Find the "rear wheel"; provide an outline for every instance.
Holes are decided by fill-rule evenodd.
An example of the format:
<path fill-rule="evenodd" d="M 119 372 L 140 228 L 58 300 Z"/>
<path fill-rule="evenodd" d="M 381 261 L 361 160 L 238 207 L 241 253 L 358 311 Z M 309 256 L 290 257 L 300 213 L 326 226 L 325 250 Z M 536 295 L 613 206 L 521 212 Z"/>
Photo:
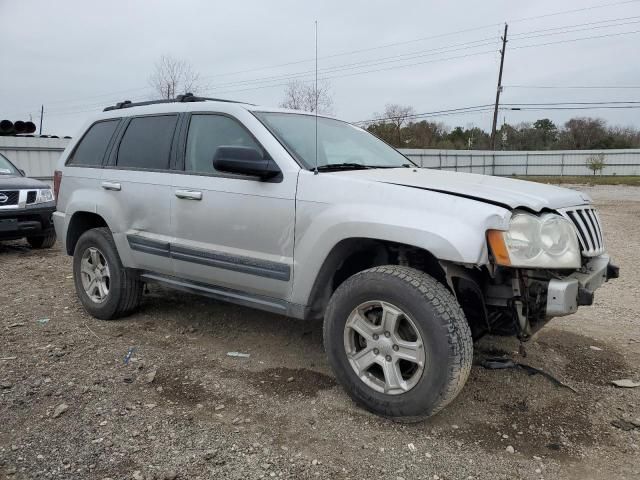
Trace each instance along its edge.
<path fill-rule="evenodd" d="M 125 268 L 122 264 L 110 231 L 106 228 L 95 228 L 87 231 L 80 237 L 75 247 L 73 263 L 74 281 L 78 297 L 86 310 L 94 317 L 105 320 L 115 319 L 129 314 L 139 306 L 141 299 L 143 285 L 135 271 Z"/>
<path fill-rule="evenodd" d="M 373 412 L 410 421 L 420 420 L 436 413 L 454 399 L 463 387 L 471 368 L 473 347 L 470 329 L 462 311 L 455 298 L 445 287 L 427 274 L 411 268 L 389 265 L 366 270 L 347 279 L 336 291 L 330 301 L 325 315 L 324 334 L 325 348 L 336 376 L 354 400 Z"/>
<path fill-rule="evenodd" d="M 55 244 L 56 240 L 56 235 L 55 231 L 52 231 L 47 234 L 39 236 L 33 236 L 27 237 L 27 241 L 33 249 L 38 249 L 51 248 Z"/>

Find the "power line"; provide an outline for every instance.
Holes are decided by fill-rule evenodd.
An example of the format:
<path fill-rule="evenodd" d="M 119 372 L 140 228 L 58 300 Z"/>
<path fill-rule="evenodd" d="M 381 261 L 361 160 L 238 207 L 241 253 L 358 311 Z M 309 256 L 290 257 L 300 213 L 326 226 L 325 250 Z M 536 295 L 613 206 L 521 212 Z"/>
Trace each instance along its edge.
<path fill-rule="evenodd" d="M 485 109 L 493 107 L 493 104 L 482 104 L 484 105 L 479 105 L 463 107 L 420 113 L 408 115 L 404 118 L 410 119 L 417 118 L 425 116 L 432 116 L 441 114 L 446 113 L 452 113 L 454 112 L 465 113 L 466 110 L 473 109 Z M 379 118 L 364 120 L 356 121 L 351 123 L 358 124 L 376 122 L 391 120 L 396 117 L 377 117 Z"/>
<path fill-rule="evenodd" d="M 367 67 L 389 63 L 395 63 L 425 56 L 429 56 L 425 52 L 440 50 L 444 53 L 456 45 L 450 45 L 427 50 L 349 64 L 340 65 L 324 69 L 324 73 L 330 73 Z M 332 54 L 319 58 L 332 58 L 349 55 L 438 38 L 491 28 L 500 24 L 487 24 L 487 25 L 397 42 Z M 221 88 L 264 83 L 306 76 L 308 72 L 299 72 L 263 78 L 243 80 L 219 85 L 205 89 L 205 91 L 212 91 Z M 635 3 L 640 0 L 629 0 L 618 2 L 608 3 L 512 20 L 512 22 L 519 22 L 620 5 Z M 633 31 L 593 36 L 536 44 L 516 46 L 511 48 L 528 48 L 600 38 L 638 33 L 638 31 Z M 593 24 L 594 25 L 638 17 L 623 17 L 620 18 L 541 30 L 535 30 L 521 33 L 518 40 L 526 39 L 523 35 Z M 307 59 L 298 61 L 240 71 L 217 74 L 209 77 L 216 77 L 256 71 L 308 62 L 313 59 Z M 377 69 L 343 75 L 329 76 L 324 79 L 338 78 L 387 70 L 394 68 L 403 68 L 432 62 L 418 62 L 413 64 L 401 65 L 391 68 Z M 145 90 L 149 87 L 139 87 L 87 97 L 84 99 L 109 97 L 114 98 L 117 94 Z M 263 85 L 251 88 L 228 90 L 229 93 L 281 86 L 282 82 L 269 85 Z M 58 114 L 71 114 L 91 110 L 59 110 Z M 484 41 L 485 39 L 463 43 L 456 46 L 470 45 Z M 443 61 L 455 58 L 463 58 L 469 55 L 440 59 L 434 61 Z M 626 24 L 610 24 L 599 28 L 622 26 Z M 55 100 L 47 103 L 54 103 L 65 102 L 65 100 Z M 107 101 L 94 105 L 98 107 L 104 105 Z M 75 106 L 82 108 L 88 105 L 79 104 Z M 546 35 L 536 35 L 528 38 L 540 37 Z M 478 52 L 479 56 L 490 52 Z M 547 35 L 555 35 L 559 33 L 551 33 Z M 563 33 L 572 33 L 578 30 Z"/>
<path fill-rule="evenodd" d="M 226 86 L 231 87 L 236 86 L 250 85 L 253 83 L 263 83 L 273 81 L 291 80 L 293 78 L 305 77 L 313 72 L 304 72 L 294 73 L 282 76 L 269 77 L 252 81 L 248 80 L 241 82 L 234 82 L 204 89 L 203 91 L 208 92 L 214 91 L 220 93 L 233 93 L 266 88 L 271 88 L 286 85 L 286 83 L 274 83 L 245 88 L 225 90 L 218 90 Z M 394 63 L 429 55 L 416 52 L 414 54 L 404 54 L 405 57 L 409 55 L 414 55 L 414 57 L 408 58 L 386 57 L 389 59 L 374 62 L 361 62 L 358 64 L 349 64 L 341 65 L 323 70 L 323 73 L 330 73 L 390 63 Z M 369 70 L 341 75 L 333 75 L 322 77 L 321 80 L 333 79 L 382 71 L 398 68 L 402 68 L 429 63 L 486 54 L 494 52 L 492 51 L 486 51 L 423 62 L 418 62 L 386 68 Z M 575 39 L 567 39 L 559 41 L 536 44 L 515 46 L 511 48 L 518 49 L 527 48 L 580 41 L 585 40 L 638 33 L 639 31 L 633 31 L 629 32 L 625 32 L 595 36 L 582 37 Z M 467 44 L 476 43 L 482 40 L 467 42 Z M 449 47 L 439 47 L 440 51 Z M 439 49 L 431 49 L 426 52 L 438 50 Z M 438 53 L 448 53 L 446 50 Z M 461 50 L 459 49 L 452 49 L 450 51 Z"/>
<path fill-rule="evenodd" d="M 330 73 L 347 70 L 403 61 L 430 56 L 477 48 L 494 44 L 495 38 L 484 38 L 468 42 L 450 45 L 419 51 L 385 57 L 359 62 L 336 65 L 319 70 L 320 73 Z M 290 79 L 296 77 L 309 75 L 315 72 L 315 70 L 305 71 L 271 76 L 254 79 L 241 80 L 207 87 L 207 91 L 211 91 L 229 86 L 239 86 L 247 84 L 267 82 L 274 80 L 279 80 Z"/>
<path fill-rule="evenodd" d="M 537 110 L 570 109 L 625 108 L 625 107 L 640 108 L 640 101 L 613 101 L 611 102 L 560 102 L 538 103 L 503 103 L 498 110 Z M 410 120 L 419 118 L 478 112 L 489 112 L 493 109 L 494 104 L 479 105 L 434 111 L 407 115 L 405 118 Z M 378 117 L 378 118 L 356 121 L 351 123 L 358 124 L 368 124 L 392 120 L 396 117 Z M 619 104 L 632 104 L 630 105 L 617 105 Z"/>
<path fill-rule="evenodd" d="M 636 19 L 640 18 L 640 16 L 633 16 L 629 17 L 621 17 L 613 19 L 601 20 L 597 21 L 578 24 L 566 25 L 556 27 L 534 30 L 529 31 L 525 32 L 515 33 L 511 35 L 512 39 L 522 36 L 527 35 L 534 33 L 546 32 L 551 31 L 560 30 L 568 28 L 579 27 L 593 25 L 599 25 L 604 23 L 608 23 L 617 22 Z"/>
<path fill-rule="evenodd" d="M 493 39 L 486 37 L 466 42 L 451 44 L 419 51 L 379 58 L 366 61 L 336 65 L 318 70 L 322 74 L 326 74 L 393 63 L 465 50 L 474 49 L 493 44 Z M 314 74 L 314 70 L 309 70 L 252 79 L 242 80 L 206 87 L 200 91 L 205 92 L 219 91 L 221 89 L 239 86 L 255 85 L 277 81 L 292 80 Z M 97 103 L 81 104 L 50 110 L 50 112 L 57 114 L 86 111 L 92 107 L 98 108 L 107 103 L 122 100 L 115 94 L 110 94 L 106 99 Z M 281 83 L 262 86 L 256 88 L 265 88 L 284 85 Z M 230 90 L 230 92 L 251 90 L 255 88 Z M 145 99 L 144 95 L 137 99 Z"/>
<path fill-rule="evenodd" d="M 545 18 L 579 12 L 597 9 L 610 7 L 633 3 L 637 3 L 639 0 L 626 0 L 624 1 L 615 2 L 611 3 L 599 4 L 581 8 L 557 12 L 522 18 L 509 20 L 509 23 L 513 23 Z"/>
<path fill-rule="evenodd" d="M 411 67 L 416 65 L 433 63 L 471 57 L 479 55 L 485 55 L 494 53 L 493 49 L 484 51 L 430 60 L 403 65 L 400 65 L 357 72 L 346 73 L 339 75 L 332 75 L 321 77 L 318 80 L 326 80 L 370 73 L 395 69 Z M 211 88 L 202 89 L 204 93 L 214 91 L 218 94 L 234 93 L 247 91 L 266 88 L 271 88 L 279 86 L 285 86 L 289 82 L 280 82 L 250 87 L 228 90 L 219 90 Z M 49 112 L 49 116 L 58 116 L 95 111 L 97 109 L 101 109 L 104 105 L 104 103 L 89 105 L 79 105 L 80 109 L 51 111 Z M 313 81 L 311 78 L 307 80 L 300 80 L 306 83 Z M 387 62 L 377 62 L 380 63 L 389 63 Z M 344 68 L 339 70 L 345 70 Z"/>
<path fill-rule="evenodd" d="M 591 102 L 554 102 L 532 103 L 505 103 L 502 105 L 509 106 L 519 105 L 522 106 L 546 106 L 569 105 L 598 105 L 621 104 L 640 104 L 640 101 L 595 101 Z"/>
<path fill-rule="evenodd" d="M 492 50 L 469 54 L 438 59 L 422 62 L 417 62 L 409 64 L 377 69 L 369 70 L 341 75 L 326 76 L 321 79 L 322 80 L 358 75 L 408 67 L 425 64 L 479 55 L 484 55 L 495 52 Z M 523 45 L 512 47 L 514 49 L 530 48 L 534 47 L 581 41 L 585 40 L 609 37 L 639 33 L 640 31 L 631 31 L 612 34 L 594 36 L 582 37 L 575 39 L 567 39 L 559 41 L 541 43 L 537 44 Z M 277 83 L 275 84 L 254 87 L 222 91 L 213 90 L 219 93 L 232 93 L 263 88 L 271 88 L 287 84 Z M 212 91 L 212 89 L 205 91 Z"/>
<path fill-rule="evenodd" d="M 477 31 L 499 26 L 502 23 L 493 23 L 475 27 L 423 37 L 365 48 L 341 52 L 320 57 L 321 59 L 332 58 L 360 53 L 412 43 Z M 563 15 L 596 9 L 611 7 L 632 3 L 636 3 L 640 0 L 626 0 L 621 1 L 594 5 L 580 8 L 527 17 L 519 18 L 510 20 L 511 23 L 521 22 L 554 16 Z M 64 99 L 52 100 L 47 102 L 48 105 L 52 104 L 73 102 L 79 100 L 88 100 L 149 89 L 146 87 L 135 87 L 133 88 L 105 93 L 87 97 L 79 97 Z M 223 76 L 227 76 L 258 71 L 292 65 L 311 62 L 313 58 L 300 60 L 250 69 L 221 73 L 204 77 L 202 78 L 213 78 Z"/>
<path fill-rule="evenodd" d="M 375 61 L 362 62 L 355 64 L 346 64 L 320 70 L 320 73 L 327 74 L 343 71 L 364 68 L 416 59 L 460 51 L 462 50 L 467 51 L 470 47 L 461 47 L 459 48 L 451 49 L 429 53 L 415 53 L 401 55 L 405 58 L 389 57 Z M 262 83 L 267 80 L 258 79 L 240 82 L 236 82 L 210 87 L 212 91 L 229 86 L 239 86 L 257 83 Z M 313 72 L 310 71 L 273 77 L 271 80 L 287 80 L 299 77 L 303 77 L 311 74 Z M 490 42 L 476 45 L 470 48 L 476 48 L 494 43 Z"/>
<path fill-rule="evenodd" d="M 610 109 L 636 109 L 640 108 L 640 105 L 598 105 L 594 106 L 583 106 L 551 107 L 517 107 L 503 108 L 504 110 L 515 111 L 536 111 L 559 110 L 587 110 Z"/>
<path fill-rule="evenodd" d="M 596 85 L 565 86 L 559 85 L 506 85 L 502 88 L 510 88 L 533 89 L 640 89 L 640 85 L 634 86 L 625 86 L 621 85 L 617 86 L 613 85 L 600 86 Z"/>
<path fill-rule="evenodd" d="M 420 51 L 380 58 L 367 61 L 337 65 L 319 70 L 319 73 L 324 74 L 356 69 L 391 63 L 395 63 L 412 59 L 449 53 L 464 50 L 472 49 L 493 44 L 493 38 L 483 38 L 467 42 L 452 44 Z M 222 88 L 265 83 L 276 81 L 291 80 L 313 74 L 314 70 L 295 72 L 253 79 L 241 80 L 207 87 L 201 90 L 205 92 L 218 91 Z M 54 110 L 59 113 L 65 111 L 76 111 L 78 107 L 82 108 L 95 106 L 96 108 L 102 106 L 106 102 L 102 101 L 99 103 L 76 105 L 70 108 Z M 115 98 L 115 95 L 110 95 L 110 98 Z"/>
<path fill-rule="evenodd" d="M 392 70 L 416 66 L 425 64 L 434 63 L 451 60 L 495 53 L 494 49 L 473 53 L 431 60 L 383 68 L 350 73 L 339 75 L 328 76 L 320 78 L 319 80 L 326 80 L 360 75 L 382 71 Z M 219 94 L 232 93 L 258 89 L 265 88 L 270 88 L 278 86 L 287 85 L 287 83 L 276 83 L 276 84 L 240 89 L 222 91 L 205 89 L 205 91 L 214 91 Z M 303 80 L 303 82 L 309 82 L 309 80 Z"/>
<path fill-rule="evenodd" d="M 584 40 L 605 38 L 618 36 L 632 34 L 640 33 L 640 30 L 634 30 L 636 31 L 631 31 L 601 35 L 597 36 L 582 37 L 575 39 L 567 39 L 558 41 L 527 45 L 523 45 L 511 47 L 513 49 L 520 49 L 527 48 L 560 44 L 565 43 L 570 43 Z"/>
<path fill-rule="evenodd" d="M 318 57 L 320 59 L 326 59 L 366 52 L 396 46 L 455 35 L 474 31 L 483 30 L 500 25 L 500 23 L 492 24 L 449 32 L 398 42 L 386 44 L 360 49 L 342 52 Z M 201 77 L 203 79 L 247 73 L 297 64 L 313 62 L 313 58 L 300 60 L 244 70 L 220 73 Z M 122 93 L 126 93 L 148 89 L 150 87 L 138 87 L 107 93 L 99 94 L 89 97 L 79 97 L 82 99 L 90 99 L 111 96 Z M 75 98 L 49 101 L 48 104 L 63 103 L 71 102 L 79 98 Z M 467 44 L 482 41 L 481 39 L 474 42 L 467 42 Z M 448 46 L 438 48 L 448 48 Z"/>
<path fill-rule="evenodd" d="M 360 75 L 377 72 L 410 67 L 414 66 L 475 56 L 493 54 L 494 50 L 488 50 L 473 53 L 407 64 L 349 73 L 340 75 L 329 75 L 319 79 L 324 80 Z M 576 42 L 579 41 L 640 33 L 640 29 L 635 31 L 630 31 L 596 36 L 580 37 L 576 39 L 567 39 L 558 41 L 535 44 L 515 46 L 511 49 L 533 48 L 534 47 Z M 220 94 L 241 92 L 253 90 L 287 85 L 287 83 L 278 83 L 270 84 L 244 88 L 227 90 L 219 90 L 212 88 L 203 89 L 206 92 L 214 91 Z M 81 110 L 62 113 L 50 113 L 50 116 L 77 113 L 82 113 L 86 111 L 92 111 L 93 109 L 88 110 Z M 341 68 L 334 71 L 344 70 L 347 68 Z M 380 63 L 390 63 L 388 62 L 377 62 Z M 349 67 L 348 64 L 343 67 Z M 307 76 L 302 73 L 301 76 Z M 290 78 L 290 76 L 282 79 Z M 302 80 L 307 82 L 310 80 Z M 95 106 L 101 106 L 101 104 Z"/>
<path fill-rule="evenodd" d="M 614 28 L 622 26 L 636 24 L 640 23 L 640 20 L 633 20 L 635 21 L 623 22 L 615 24 L 605 25 L 597 25 L 586 28 L 581 28 L 577 29 L 546 33 L 542 33 L 534 35 L 523 36 L 513 39 L 517 41 L 533 38 L 537 38 L 558 35 L 564 35 L 584 31 L 588 31 L 596 29 L 609 28 Z M 562 27 L 565 28 L 573 28 L 570 26 L 568 27 Z"/>

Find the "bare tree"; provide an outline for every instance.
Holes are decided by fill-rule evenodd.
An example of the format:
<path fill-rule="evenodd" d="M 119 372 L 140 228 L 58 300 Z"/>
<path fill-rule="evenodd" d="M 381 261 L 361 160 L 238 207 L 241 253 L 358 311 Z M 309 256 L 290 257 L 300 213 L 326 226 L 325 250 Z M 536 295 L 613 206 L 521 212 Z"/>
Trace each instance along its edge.
<path fill-rule="evenodd" d="M 317 107 L 318 113 L 325 114 L 331 114 L 333 111 L 333 102 L 330 85 L 327 81 L 323 81 L 318 84 L 317 93 L 314 85 L 300 81 L 295 80 L 288 83 L 284 93 L 284 97 L 279 106 L 285 108 L 314 112 L 316 108 L 316 97 L 317 99 Z"/>
<path fill-rule="evenodd" d="M 414 109 L 410 106 L 404 106 L 396 104 L 387 104 L 382 115 L 376 113 L 376 117 L 383 123 L 391 123 L 394 127 L 396 134 L 397 146 L 402 148 L 402 137 L 401 132 L 402 128 L 410 117 L 414 114 Z"/>
<path fill-rule="evenodd" d="M 197 94 L 199 87 L 198 83 L 199 76 L 186 61 L 177 59 L 164 54 L 156 64 L 154 73 L 149 78 L 149 83 L 160 96 L 165 99 L 175 98 L 175 96 L 186 93 L 192 93 Z"/>

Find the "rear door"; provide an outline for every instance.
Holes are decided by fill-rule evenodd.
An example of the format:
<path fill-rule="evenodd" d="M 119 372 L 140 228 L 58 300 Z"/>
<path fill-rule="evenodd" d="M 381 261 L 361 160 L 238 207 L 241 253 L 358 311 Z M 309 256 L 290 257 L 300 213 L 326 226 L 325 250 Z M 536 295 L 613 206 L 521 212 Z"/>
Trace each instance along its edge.
<path fill-rule="evenodd" d="M 58 208 L 70 216 L 76 211 L 85 211 L 92 212 L 96 211 L 96 203 L 101 189 L 100 185 L 103 173 L 103 165 L 114 142 L 121 119 L 117 118 L 95 122 L 90 126 L 74 148 L 65 164 L 63 179 L 63 186 L 59 192 L 60 196 L 57 200 Z M 73 196 L 73 212 L 64 208 L 72 199 Z"/>
<path fill-rule="evenodd" d="M 169 246 L 172 239 L 171 218 L 171 166 L 173 142 L 179 119 L 179 114 L 159 114 L 127 118 L 121 130 L 100 184 L 104 199 L 98 203 L 98 211 L 110 224 L 120 255 L 125 266 L 167 274 L 174 273 L 169 255 Z"/>
<path fill-rule="evenodd" d="M 266 151 L 250 131 L 236 118 L 226 113 L 191 113 L 185 120 L 186 129 L 180 150 L 184 171 L 175 175 L 172 191 L 172 222 L 176 238 L 171 248 L 176 276 L 190 280 L 250 293 L 282 299 L 288 296 L 293 278 L 293 247 L 297 174 L 287 171 L 272 181 L 261 181 L 254 177 L 229 174 L 215 170 L 212 163 L 214 153 L 219 146 L 244 146 Z"/>

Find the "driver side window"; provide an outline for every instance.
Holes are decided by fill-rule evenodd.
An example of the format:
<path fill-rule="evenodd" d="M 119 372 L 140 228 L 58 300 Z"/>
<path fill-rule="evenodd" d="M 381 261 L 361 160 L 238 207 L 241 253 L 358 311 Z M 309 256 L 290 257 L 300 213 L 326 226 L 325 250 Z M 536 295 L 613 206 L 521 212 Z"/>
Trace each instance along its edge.
<path fill-rule="evenodd" d="M 213 165 L 214 154 L 219 146 L 239 146 L 252 147 L 262 152 L 262 148 L 245 129 L 235 120 L 222 115 L 202 114 L 196 114 L 191 117 L 187 139 L 185 161 L 185 171 L 189 172 L 210 174 L 217 172 Z"/>

